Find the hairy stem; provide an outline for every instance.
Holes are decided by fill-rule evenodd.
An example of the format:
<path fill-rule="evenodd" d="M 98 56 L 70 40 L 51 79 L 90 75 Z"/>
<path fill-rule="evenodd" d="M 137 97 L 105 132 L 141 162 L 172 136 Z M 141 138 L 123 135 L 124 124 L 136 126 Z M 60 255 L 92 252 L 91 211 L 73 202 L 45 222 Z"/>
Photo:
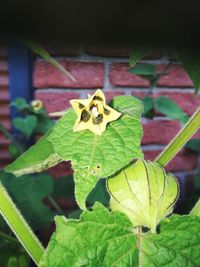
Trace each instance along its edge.
<path fill-rule="evenodd" d="M 156 162 L 163 166 L 167 165 L 181 149 L 185 144 L 195 133 L 200 127 L 200 107 L 199 107 L 185 125 L 184 127 L 174 138 L 158 156 L 155 160 L 155 162 Z"/>
<path fill-rule="evenodd" d="M 44 252 L 44 249 L 37 238 L 32 231 L 18 210 L 8 194 L 1 182 L 0 184 L 0 212 L 8 224 L 11 229 L 15 234 L 32 259 L 33 259 L 36 264 L 38 264 Z"/>

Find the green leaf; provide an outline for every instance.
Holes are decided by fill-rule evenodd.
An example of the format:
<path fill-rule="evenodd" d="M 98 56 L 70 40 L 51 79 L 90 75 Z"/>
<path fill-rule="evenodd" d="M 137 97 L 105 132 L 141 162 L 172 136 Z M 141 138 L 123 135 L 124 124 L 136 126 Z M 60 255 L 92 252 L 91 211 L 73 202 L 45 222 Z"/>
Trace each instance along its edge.
<path fill-rule="evenodd" d="M 108 206 L 109 204 L 110 197 L 107 191 L 106 186 L 106 180 L 104 179 L 100 179 L 102 180 L 99 180 L 95 187 L 90 193 L 87 199 L 87 203 L 91 204 L 89 205 L 94 205 L 95 202 L 99 202 L 104 205 Z"/>
<path fill-rule="evenodd" d="M 142 102 L 138 99 L 132 96 L 117 96 L 113 98 L 110 103 L 110 106 L 114 108 L 120 112 L 134 118 L 139 119 L 140 119 L 143 111 L 143 107 Z"/>
<path fill-rule="evenodd" d="M 92 211 L 86 211 L 82 213 L 80 220 L 68 220 L 64 217 L 56 217 L 56 231 L 53 235 L 47 249 L 45 254 L 40 262 L 39 267 L 53 267 L 57 266 L 61 267 L 90 266 L 90 267 L 131 266 L 137 266 L 137 252 L 136 237 L 131 230 L 132 226 L 129 220 L 123 214 L 116 212 L 111 213 L 98 203 L 97 202 Z"/>
<path fill-rule="evenodd" d="M 200 218 L 193 216 L 182 216 L 174 215 L 161 224 L 159 234 L 153 234 L 145 235 L 139 239 L 140 247 L 140 266 L 145 267 L 156 267 L 160 266 L 167 267 L 195 267 L 200 266 L 200 236 L 199 232 L 200 226 Z"/>
<path fill-rule="evenodd" d="M 15 142 L 13 142 L 9 144 L 8 149 L 8 150 L 10 154 L 13 158 L 17 158 L 21 154 L 17 145 Z"/>
<path fill-rule="evenodd" d="M 33 115 L 29 115 L 24 118 L 15 118 L 12 123 L 13 123 L 13 126 L 17 129 L 21 131 L 27 138 L 31 138 L 30 137 L 34 131 L 37 126 L 37 117 Z"/>
<path fill-rule="evenodd" d="M 173 101 L 170 99 L 163 96 L 160 96 L 154 100 L 155 108 L 155 109 L 168 117 L 172 119 L 178 120 L 183 123 L 186 123 L 188 119 L 188 117 L 184 111 Z"/>
<path fill-rule="evenodd" d="M 12 163 L 6 166 L 4 169 L 6 172 L 10 172 L 17 176 L 22 176 L 20 175 L 36 172 L 40 172 L 49 168 L 57 164 L 62 161 L 58 155 L 55 151 L 52 144 L 51 143 L 48 139 L 48 133 L 47 135 L 43 137 L 34 145 L 24 153 Z"/>
<path fill-rule="evenodd" d="M 53 121 L 46 116 L 47 115 L 42 114 L 38 114 L 37 117 L 38 118 L 38 122 L 37 126 L 35 130 L 38 133 L 45 134 L 51 129 L 52 129 L 55 124 L 54 121 Z"/>
<path fill-rule="evenodd" d="M 49 54 L 40 44 L 33 40 L 22 38 L 20 38 L 20 40 L 23 44 L 29 48 L 44 59 L 46 61 L 51 64 L 57 68 L 66 75 L 73 81 L 75 81 L 75 79 L 70 72 L 69 72 L 59 63 L 53 58 L 52 58 Z"/>
<path fill-rule="evenodd" d="M 29 107 L 29 106 L 25 99 L 23 98 L 17 97 L 19 98 L 15 98 L 14 100 L 10 105 L 15 107 L 16 108 L 20 111 L 24 110 L 24 109 Z"/>
<path fill-rule="evenodd" d="M 151 51 L 150 50 L 150 49 L 146 47 L 134 47 L 132 50 L 131 57 L 130 55 L 129 65 L 130 67 L 134 67 L 138 61 L 142 58 Z"/>
<path fill-rule="evenodd" d="M 189 141 L 186 145 L 186 147 L 187 147 L 195 151 L 196 152 L 200 153 L 200 139 L 193 139 Z"/>
<path fill-rule="evenodd" d="M 72 175 L 68 176 L 60 177 L 59 179 L 55 179 L 54 183 L 54 187 L 53 196 L 58 197 L 66 198 L 70 197 L 73 198 L 74 196 L 74 185 L 73 176 Z"/>
<path fill-rule="evenodd" d="M 152 114 L 149 113 L 154 109 L 154 100 L 150 97 L 146 97 L 142 100 L 143 102 L 144 109 L 143 114 L 144 117 L 152 118 Z"/>
<path fill-rule="evenodd" d="M 108 179 L 107 183 L 107 187 L 111 197 L 111 205 L 112 209 L 121 211 L 127 214 L 135 227 L 141 226 L 145 226 L 150 228 L 152 232 L 155 232 L 156 228 L 160 221 L 172 212 L 175 203 L 179 194 L 179 186 L 175 177 L 169 173 L 165 173 L 164 169 L 159 164 L 137 159 L 136 163 L 132 164 Z"/>
<path fill-rule="evenodd" d="M 75 267 L 79 266 L 90 267 L 106 267 L 110 266 L 117 267 L 156 267 L 160 266 L 167 267 L 193 267 L 200 266 L 200 237 L 199 233 L 200 225 L 200 218 L 195 216 L 180 216 L 176 215 L 172 216 L 161 223 L 158 234 L 152 234 L 149 232 L 143 233 L 140 231 L 134 232 L 132 225 L 126 216 L 119 212 L 109 212 L 100 204 L 96 203 L 92 211 L 84 211 L 81 216 L 80 220 L 71 220 L 61 216 L 56 218 L 56 230 L 51 239 L 47 249 L 38 267 Z"/>
<path fill-rule="evenodd" d="M 200 218 L 200 199 L 199 199 L 193 208 L 190 213 L 190 215 L 195 216 L 199 216 Z"/>
<path fill-rule="evenodd" d="M 106 131 L 101 135 L 95 135 L 92 131 L 86 130 L 79 132 L 73 132 L 73 128 L 76 119 L 76 115 L 73 110 L 69 110 L 56 124 L 49 138 L 56 152 L 62 160 L 71 160 L 73 169 L 74 169 L 75 191 L 76 200 L 79 206 L 83 209 L 85 208 L 85 201 L 89 193 L 94 187 L 99 179 L 107 177 L 111 175 L 129 163 L 134 158 L 142 158 L 143 156 L 140 148 L 140 144 L 142 135 L 142 129 L 140 120 L 137 118 L 124 115 L 117 120 L 110 123 L 107 127 Z M 139 111 L 142 105 L 138 105 Z M 127 102 L 130 100 L 125 97 Z M 134 114 L 138 113 L 134 111 Z M 115 104 L 113 106 L 115 109 Z"/>
<path fill-rule="evenodd" d="M 40 174 L 36 176 L 26 175 L 18 178 L 10 174 L 1 172 L 1 180 L 3 184 L 11 196 L 16 205 L 20 210 L 25 218 L 29 223 L 34 230 L 38 230 L 47 227 L 49 223 L 53 221 L 53 214 L 47 206 L 43 203 L 43 199 L 49 195 L 53 192 L 53 180 L 51 176 L 47 174 Z"/>
<path fill-rule="evenodd" d="M 156 74 L 156 66 L 152 64 L 144 63 L 143 63 L 135 65 L 132 69 L 131 67 L 129 71 L 130 72 L 137 75 L 146 76 L 155 76 Z"/>
<path fill-rule="evenodd" d="M 199 52 L 197 53 L 196 53 L 192 51 L 176 51 L 176 56 L 182 63 L 185 70 L 191 79 L 195 88 L 195 93 L 198 93 L 200 89 L 200 56 Z"/>

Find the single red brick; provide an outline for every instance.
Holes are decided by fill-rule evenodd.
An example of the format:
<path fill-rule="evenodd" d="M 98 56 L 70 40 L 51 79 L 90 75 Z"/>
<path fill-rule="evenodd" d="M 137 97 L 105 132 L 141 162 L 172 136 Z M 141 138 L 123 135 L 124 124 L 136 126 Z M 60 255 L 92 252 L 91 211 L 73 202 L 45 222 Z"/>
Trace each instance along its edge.
<path fill-rule="evenodd" d="M 0 86 L 3 87 L 8 87 L 9 83 L 9 78 L 7 73 L 1 72 L 0 75 Z"/>
<path fill-rule="evenodd" d="M 180 126 L 179 122 L 175 121 L 167 120 L 144 120 L 143 123 L 144 137 L 143 135 L 142 143 L 143 145 L 152 144 L 167 144 L 177 133 L 180 128 Z"/>
<path fill-rule="evenodd" d="M 0 121 L 3 126 L 8 129 L 12 128 L 11 127 L 10 119 L 7 117 L 2 117 L 0 113 Z"/>
<path fill-rule="evenodd" d="M 0 83 L 1 88 L 0 93 L 0 102 L 8 102 L 9 98 L 9 93 L 8 88 L 6 88 L 4 87 L 3 89 L 3 85 L 2 87 L 1 82 Z"/>
<path fill-rule="evenodd" d="M 75 82 L 73 81 L 59 70 L 50 64 L 46 62 L 40 60 L 35 62 L 35 69 L 33 78 L 34 82 L 34 86 L 37 88 L 45 88 L 49 87 L 58 88 L 98 88 L 103 86 L 104 80 L 104 67 L 102 63 L 90 62 L 79 62 L 59 61 L 65 68 L 67 70 L 73 75 L 76 80 Z"/>
<path fill-rule="evenodd" d="M 7 104 L 8 103 L 1 103 L 0 108 L 0 115 L 3 116 L 9 116 L 10 112 L 9 107 Z"/>
<path fill-rule="evenodd" d="M 35 94 L 35 99 L 38 99 L 42 101 L 44 105 L 44 106 L 48 113 L 60 111 L 62 111 L 70 107 L 71 106 L 69 102 L 69 100 L 73 99 L 80 98 L 80 97 L 79 93 L 75 92 L 61 92 L 55 93 L 46 91 L 42 92 L 40 91 L 39 93 L 36 89 Z"/>
<path fill-rule="evenodd" d="M 119 86 L 130 87 L 128 86 L 137 87 L 147 87 L 149 86 L 149 82 L 147 80 L 143 79 L 139 76 L 131 73 L 127 70 L 129 70 L 129 66 L 128 63 L 113 63 L 111 67 L 110 74 L 110 81 L 112 85 Z"/>
<path fill-rule="evenodd" d="M 168 68 L 166 72 L 167 74 L 161 77 L 158 82 L 157 85 L 163 87 L 180 87 L 182 88 L 193 87 L 193 84 L 191 80 L 188 75 L 180 64 L 173 64 Z M 164 71 L 166 65 L 157 65 L 157 71 L 160 72 Z"/>
<path fill-rule="evenodd" d="M 186 151 L 188 150 L 184 150 L 180 152 L 175 156 L 175 157 L 166 167 L 167 170 L 170 171 L 190 171 L 196 169 L 198 160 L 197 155 L 194 153 Z M 144 150 L 145 159 L 147 159 L 153 161 L 156 157 L 161 151 L 157 150 L 146 150 L 145 152 Z"/>

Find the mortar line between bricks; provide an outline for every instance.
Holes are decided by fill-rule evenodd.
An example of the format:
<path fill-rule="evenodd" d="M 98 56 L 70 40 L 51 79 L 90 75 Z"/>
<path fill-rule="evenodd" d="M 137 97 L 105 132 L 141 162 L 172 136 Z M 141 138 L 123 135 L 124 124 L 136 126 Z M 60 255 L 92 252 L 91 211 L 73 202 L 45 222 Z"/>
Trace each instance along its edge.
<path fill-rule="evenodd" d="M 193 87 L 189 88 L 171 87 L 157 87 L 153 89 L 153 92 L 157 93 L 159 92 L 168 93 L 172 92 L 170 93 L 193 93 L 194 95 L 194 89 Z M 123 86 L 116 86 L 116 85 L 112 87 L 114 90 L 129 90 L 133 92 L 141 93 L 145 93 L 149 91 L 148 87 L 133 87 L 127 86 L 121 87 Z"/>
<path fill-rule="evenodd" d="M 111 62 L 107 60 L 105 60 L 104 65 L 104 85 L 103 87 L 104 91 L 108 90 L 109 87 L 110 89 L 114 87 L 110 84 L 110 78 L 109 73 L 110 75 L 110 70 Z"/>
<path fill-rule="evenodd" d="M 114 86 L 109 83 L 108 87 L 103 90 L 108 90 L 110 89 L 118 91 L 123 91 L 128 93 L 126 94 L 137 93 L 144 93 L 148 92 L 149 89 L 147 88 L 142 88 L 126 87 Z M 155 94 L 156 93 L 162 93 L 160 92 L 167 93 L 183 93 L 181 94 L 188 93 L 194 93 L 194 88 L 174 88 L 168 87 L 170 88 L 164 87 L 166 88 L 158 87 L 154 89 Z M 45 87 L 43 88 L 35 88 L 35 91 L 50 90 L 55 90 L 55 92 L 71 90 L 71 91 L 82 90 L 94 90 L 98 88 L 94 87 L 96 88 L 60 88 L 54 87 L 56 88 L 49 88 Z M 103 89 L 105 86 L 104 84 L 104 86 Z M 195 98 L 195 95 L 194 96 Z"/>
<path fill-rule="evenodd" d="M 63 61 L 80 62 L 78 61 L 87 62 L 102 62 L 106 60 L 108 60 L 114 63 L 129 63 L 129 57 L 110 57 L 98 56 L 94 56 L 86 54 L 79 54 L 81 55 L 73 56 L 58 56 L 52 57 L 58 61 Z M 164 57 L 163 57 L 159 59 L 146 59 L 140 60 L 140 63 L 159 64 L 166 64 L 170 61 Z M 36 61 L 43 61 L 45 60 L 39 57 L 36 57 Z M 176 64 L 181 64 L 177 62 L 176 62 Z"/>

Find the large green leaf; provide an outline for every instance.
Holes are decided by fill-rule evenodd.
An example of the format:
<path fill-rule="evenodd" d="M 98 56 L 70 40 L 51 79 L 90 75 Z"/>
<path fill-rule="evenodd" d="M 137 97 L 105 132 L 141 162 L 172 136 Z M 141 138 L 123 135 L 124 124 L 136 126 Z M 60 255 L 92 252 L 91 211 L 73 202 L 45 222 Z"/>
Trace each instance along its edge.
<path fill-rule="evenodd" d="M 175 203 L 179 194 L 179 186 L 175 177 L 169 173 L 165 173 L 164 169 L 159 164 L 137 159 L 137 162 L 130 165 L 108 179 L 107 186 L 109 192 L 111 196 L 111 205 L 112 209 L 121 211 L 127 214 L 134 226 L 147 226 L 154 232 L 159 222 L 172 212 Z"/>
<path fill-rule="evenodd" d="M 51 143 L 47 138 L 48 134 L 47 135 L 43 137 L 33 146 L 24 153 L 12 163 L 5 167 L 5 172 L 10 172 L 17 176 L 19 176 L 25 174 L 36 172 L 40 172 L 50 167 L 55 165 L 61 161 L 60 157 L 56 154 L 52 144 Z"/>
<path fill-rule="evenodd" d="M 53 235 L 46 252 L 39 265 L 41 267 L 53 267 L 57 266 L 62 267 L 71 267 L 86 266 L 90 267 L 133 266 L 137 266 L 137 254 L 136 237 L 131 230 L 132 226 L 128 219 L 122 214 L 117 212 L 109 213 L 104 207 L 97 203 L 94 207 L 92 212 L 86 210 L 82 215 L 80 221 L 76 220 L 68 220 L 64 217 L 56 217 L 56 231 Z"/>
<path fill-rule="evenodd" d="M 176 51 L 176 55 L 178 59 L 179 60 L 181 61 L 185 70 L 188 74 L 192 81 L 195 88 L 195 93 L 198 93 L 200 89 L 200 53 L 195 53 L 192 51 Z"/>
<path fill-rule="evenodd" d="M 129 62 L 130 67 L 134 67 L 137 62 L 147 54 L 150 52 L 150 49 L 146 47 L 134 47 L 132 50 L 132 51 Z"/>
<path fill-rule="evenodd" d="M 195 267 L 200 266 L 200 236 L 199 232 L 200 226 L 200 218 L 193 216 L 181 216 L 175 215 L 165 220 L 160 226 L 159 233 L 152 234 L 148 232 L 144 233 L 140 230 L 139 232 L 134 230 L 132 225 L 126 216 L 119 212 L 109 212 L 100 204 L 96 203 L 92 211 L 84 211 L 81 216 L 80 220 L 68 220 L 64 217 L 56 217 L 56 231 L 53 235 L 46 251 L 38 267 L 78 267 L 82 266 L 87 267 L 154 267 L 162 266 L 171 267 Z"/>
<path fill-rule="evenodd" d="M 83 210 L 85 207 L 85 201 L 89 193 L 94 187 L 100 178 L 108 177 L 129 163 L 134 158 L 142 158 L 143 156 L 140 148 L 140 144 L 142 135 L 142 129 L 139 117 L 139 112 L 136 111 L 137 107 L 142 113 L 141 104 L 135 103 L 140 100 L 134 101 L 136 107 L 131 111 L 129 104 L 129 98 L 125 97 L 123 104 L 123 108 L 115 107 L 115 100 L 113 100 L 113 107 L 123 113 L 124 107 L 129 107 L 129 117 L 128 115 L 124 115 L 117 120 L 108 125 L 105 132 L 101 135 L 95 135 L 92 131 L 86 130 L 79 132 L 73 132 L 73 127 L 77 116 L 73 110 L 69 110 L 56 124 L 49 138 L 56 152 L 62 160 L 71 160 L 74 171 L 75 187 L 75 194 L 77 202 Z M 125 103 L 127 100 L 127 106 Z M 127 110 L 126 108 L 125 114 L 126 114 Z"/>
<path fill-rule="evenodd" d="M 66 75 L 73 81 L 75 81 L 75 79 L 70 72 L 67 71 L 62 65 L 49 55 L 49 54 L 40 44 L 33 40 L 22 38 L 20 38 L 20 40 L 22 43 L 33 51 L 40 56 L 46 60 L 44 61 L 46 61 L 51 64 L 57 68 Z"/>
<path fill-rule="evenodd" d="M 36 176 L 26 175 L 22 176 L 19 178 L 7 173 L 1 172 L 0 175 L 0 179 L 3 184 L 11 196 L 13 200 L 33 229 L 36 230 L 47 227 L 49 223 L 53 220 L 53 214 L 47 206 L 43 203 L 43 199 L 49 195 L 53 192 L 53 180 L 50 175 L 46 174 L 40 174 Z"/>
<path fill-rule="evenodd" d="M 168 117 L 172 119 L 178 120 L 183 123 L 186 123 L 188 119 L 188 117 L 184 111 L 173 101 L 170 99 L 163 96 L 160 96 L 154 100 L 155 109 L 160 112 L 167 116 Z"/>
<path fill-rule="evenodd" d="M 140 254 L 140 266 L 145 267 L 156 267 L 160 266 L 173 267 L 195 267 L 200 266 L 200 218 L 193 216 L 182 216 L 174 215 L 161 224 L 160 229 L 160 233 L 156 234 L 144 235 L 144 237 L 139 239 L 140 247 L 141 247 Z"/>

